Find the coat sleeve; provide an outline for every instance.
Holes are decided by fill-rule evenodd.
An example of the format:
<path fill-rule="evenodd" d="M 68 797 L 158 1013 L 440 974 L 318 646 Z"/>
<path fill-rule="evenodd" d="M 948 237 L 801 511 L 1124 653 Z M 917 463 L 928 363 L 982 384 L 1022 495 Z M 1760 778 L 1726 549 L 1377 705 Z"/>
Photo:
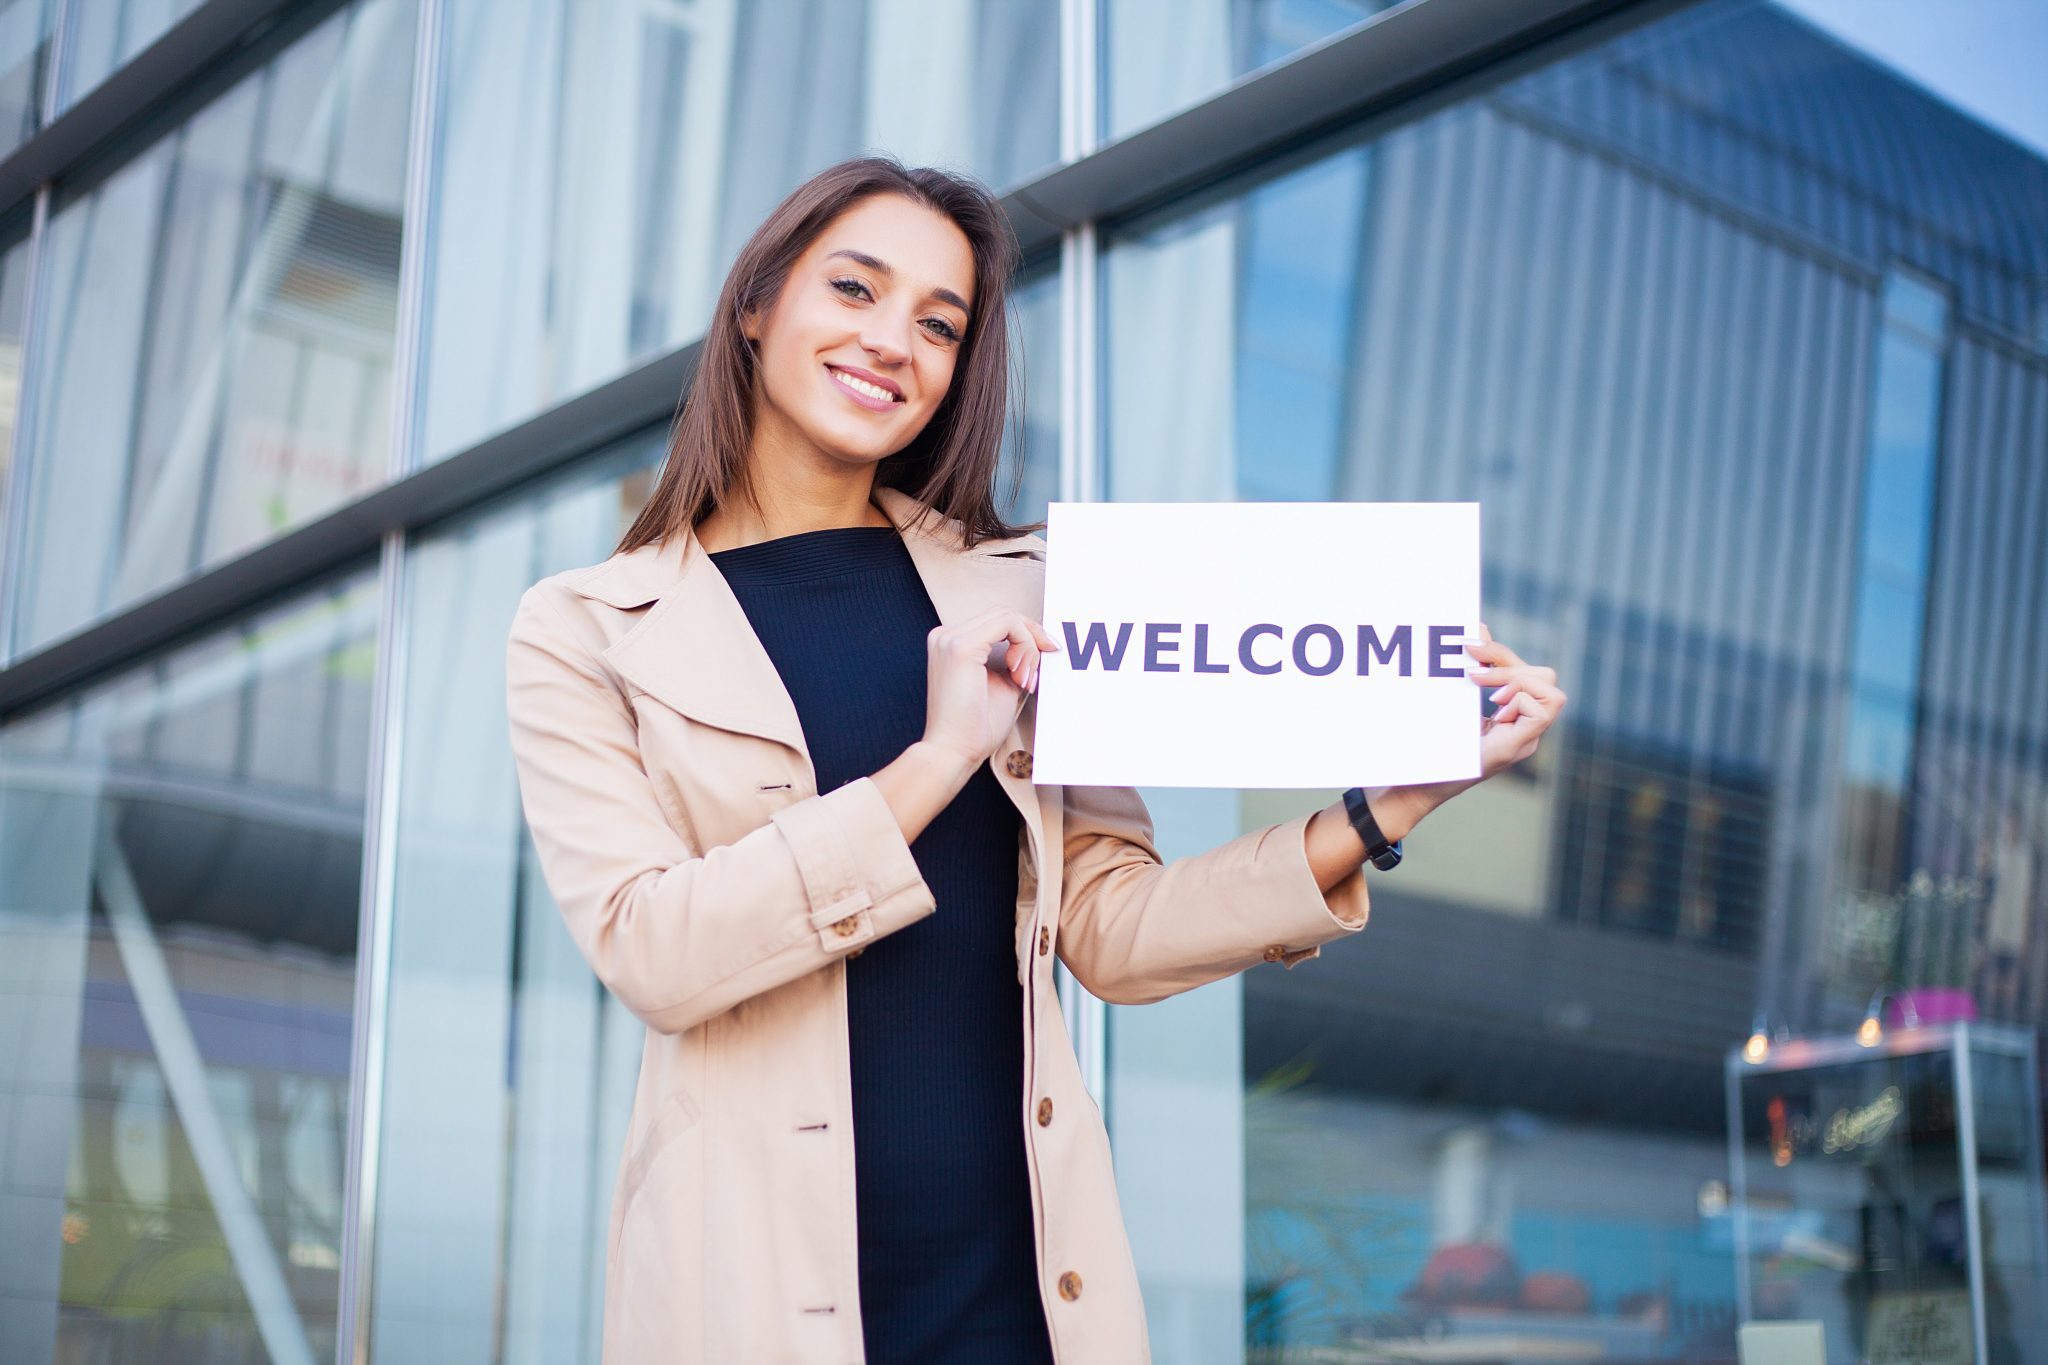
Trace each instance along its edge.
<path fill-rule="evenodd" d="M 578 947 L 604 985 L 652 1030 L 678 1034 L 754 995 L 791 981 L 932 913 L 936 902 L 879 787 L 867 776 L 775 810 L 767 822 L 730 843 L 698 852 L 671 826 L 639 754 L 635 724 L 624 697 L 568 624 L 543 579 L 522 596 L 508 637 L 506 663 L 508 721 L 522 807 L 545 881 Z"/>
<path fill-rule="evenodd" d="M 1161 863 L 1150 815 L 1137 791 L 1127 786 L 1071 786 L 1064 788 L 1060 955 L 1081 985 L 1100 998 L 1116 1004 L 1148 1004 L 1273 959 L 1291 967 L 1320 953 L 1322 944 L 1361 931 L 1368 917 L 1369 899 L 1363 865 L 1323 892 L 1306 857 L 1305 830 L 1314 812 L 1247 832 L 1206 852 Z"/>

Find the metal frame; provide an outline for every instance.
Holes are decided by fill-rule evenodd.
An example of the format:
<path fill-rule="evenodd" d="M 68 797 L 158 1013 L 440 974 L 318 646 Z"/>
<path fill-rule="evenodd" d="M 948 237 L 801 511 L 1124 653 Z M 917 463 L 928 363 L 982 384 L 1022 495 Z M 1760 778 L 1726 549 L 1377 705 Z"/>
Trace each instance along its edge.
<path fill-rule="evenodd" d="M 1983 1259 L 1985 1251 L 1982 1235 L 1980 1202 L 1981 1192 L 1978 1170 L 1973 1068 L 1971 1062 L 1971 1032 L 1968 1024 L 1958 1025 L 1952 1062 L 1954 1070 L 1953 1087 L 1957 1097 L 1958 1144 L 1970 1158 L 1963 1166 L 1963 1193 L 1966 1239 L 1971 1252 L 1968 1268 L 1974 1358 L 1987 1362 Z"/>
<path fill-rule="evenodd" d="M 1093 501 L 1102 495 L 1095 474 L 1099 415 L 1096 292 L 1100 245 L 1095 223 L 1085 219 L 1061 231 L 1060 354 L 1061 397 L 1059 490 L 1062 501 Z M 1098 108 L 1100 11 L 1097 0 L 1064 0 L 1061 11 L 1061 153 L 1064 164 L 1081 162 L 1097 151 L 1100 117 Z M 1084 1082 L 1107 1123 L 1109 1106 L 1107 1066 L 1107 1003 L 1090 993 L 1056 957 L 1053 970 L 1056 992 Z"/>
<path fill-rule="evenodd" d="M 366 783 L 365 831 L 359 894 L 356 988 L 352 1022 L 351 1077 L 335 1360 L 338 1365 L 368 1365 L 371 1338 L 375 1237 L 384 1107 L 399 800 L 401 784 L 410 611 L 406 530 L 392 526 L 380 538 L 378 635 L 371 703 L 372 752 Z M 388 448 L 391 478 L 400 479 L 417 463 L 421 359 L 431 215 L 432 146 L 440 103 L 445 0 L 419 0 L 406 190 L 407 212 L 401 251 L 394 385 Z"/>

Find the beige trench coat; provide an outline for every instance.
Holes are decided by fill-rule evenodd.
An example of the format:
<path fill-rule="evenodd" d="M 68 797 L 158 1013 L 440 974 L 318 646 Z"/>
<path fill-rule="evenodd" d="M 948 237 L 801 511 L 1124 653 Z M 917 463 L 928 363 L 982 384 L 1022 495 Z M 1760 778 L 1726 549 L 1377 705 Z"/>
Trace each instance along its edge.
<path fill-rule="evenodd" d="M 845 981 L 850 959 L 871 941 L 940 912 L 878 787 L 867 777 L 818 795 L 795 707 L 733 593 L 693 534 L 544 578 L 522 594 L 506 649 L 509 721 L 523 808 L 544 876 L 578 946 L 604 985 L 647 1026 L 641 1070 L 610 1213 L 603 1329 L 605 1365 L 858 1365 L 864 1358 L 857 1284 L 855 1182 Z M 1369 900 L 1362 868 L 1323 894 L 1304 854 L 1305 814 L 1162 866 L 1147 810 L 1134 789 L 1033 784 L 1034 694 L 989 765 L 1021 813 L 1014 947 L 1025 1003 L 1025 1091 L 1017 1099 L 1034 1201 L 1039 1288 L 1060 1365 L 1143 1365 L 1150 1357 L 1140 1288 L 1120 1212 L 1105 1124 L 1084 1083 L 1054 991 L 1053 954 L 1094 994 L 1110 1002 L 1149 1003 L 1269 961 L 1291 967 L 1365 925 Z M 955 520 L 911 522 L 923 506 L 900 490 L 877 488 L 873 501 L 899 528 L 939 617 L 950 624 L 1000 604 L 1041 619 L 1046 541 L 1033 534 L 963 548 Z"/>

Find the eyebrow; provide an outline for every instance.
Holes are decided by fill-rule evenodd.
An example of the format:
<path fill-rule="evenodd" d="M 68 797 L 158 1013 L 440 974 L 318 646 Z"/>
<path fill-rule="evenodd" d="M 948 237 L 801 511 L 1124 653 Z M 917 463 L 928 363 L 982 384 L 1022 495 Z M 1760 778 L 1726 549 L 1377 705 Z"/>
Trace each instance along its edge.
<path fill-rule="evenodd" d="M 885 277 L 893 279 L 895 274 L 893 268 L 879 259 L 861 251 L 850 249 L 841 249 L 828 253 L 827 260 L 839 256 L 847 257 L 875 271 Z M 933 288 L 927 296 L 952 305 L 972 317 L 972 311 L 967 302 L 956 293 L 948 288 L 942 286 Z"/>

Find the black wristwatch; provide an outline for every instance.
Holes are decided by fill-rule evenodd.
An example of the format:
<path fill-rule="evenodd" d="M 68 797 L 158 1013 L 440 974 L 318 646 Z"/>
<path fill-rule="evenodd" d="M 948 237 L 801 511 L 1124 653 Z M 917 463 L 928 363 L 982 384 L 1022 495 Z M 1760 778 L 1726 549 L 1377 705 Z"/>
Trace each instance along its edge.
<path fill-rule="evenodd" d="M 1344 792 L 1344 800 L 1351 825 L 1359 833 L 1366 847 L 1368 860 L 1381 870 L 1389 870 L 1396 866 L 1402 859 L 1402 841 L 1388 842 L 1370 811 L 1363 787 L 1355 786 Z"/>

